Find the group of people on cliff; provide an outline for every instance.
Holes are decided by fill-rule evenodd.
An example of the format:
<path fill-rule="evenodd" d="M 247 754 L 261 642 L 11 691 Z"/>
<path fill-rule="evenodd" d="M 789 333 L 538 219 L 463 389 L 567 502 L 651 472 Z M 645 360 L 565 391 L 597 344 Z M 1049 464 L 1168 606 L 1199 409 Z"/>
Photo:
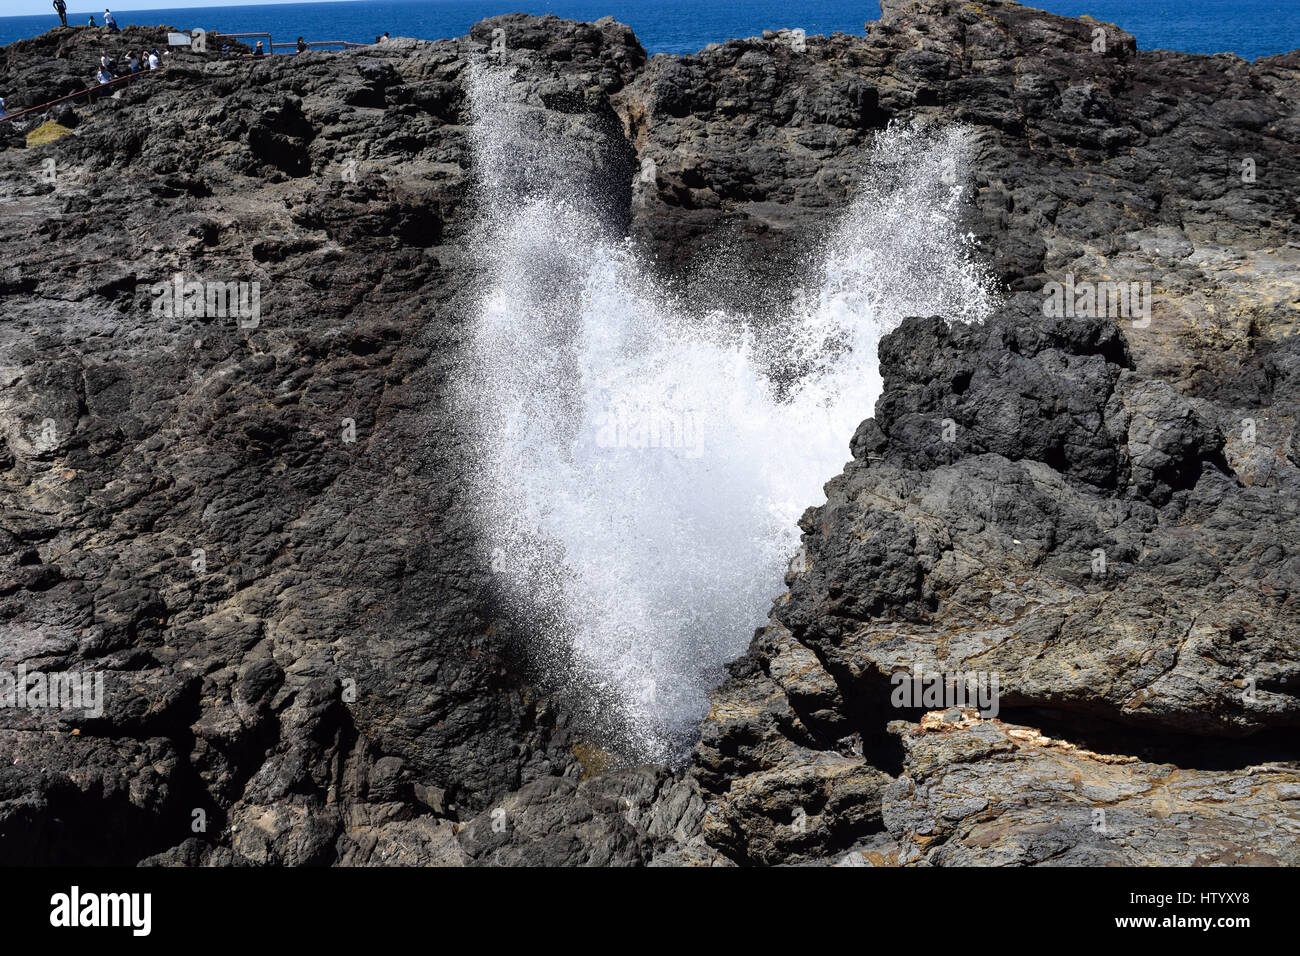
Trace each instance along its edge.
<path fill-rule="evenodd" d="M 122 75 L 127 75 L 141 72 L 146 68 L 150 70 L 157 70 L 161 64 L 161 57 L 156 48 L 152 50 L 141 50 L 138 57 L 133 51 L 128 50 L 125 55 L 124 62 L 125 71 Z M 101 55 L 97 79 L 101 85 L 111 82 L 116 76 L 113 72 L 114 60 L 106 54 Z"/>
<path fill-rule="evenodd" d="M 67 27 L 67 11 L 66 0 L 52 0 L 52 4 L 61 21 L 62 26 Z M 115 18 L 107 7 L 104 12 L 103 25 L 112 32 L 118 32 L 119 28 Z M 91 27 L 100 26 L 91 13 L 87 25 Z"/>
<path fill-rule="evenodd" d="M 127 50 L 121 65 L 124 69 L 123 76 L 139 73 L 145 70 L 158 70 L 163 62 L 157 49 L 142 49 L 138 55 L 133 51 Z M 106 53 L 102 53 L 95 77 L 100 86 L 105 86 L 119 77 L 114 72 L 115 60 Z M 52 5 L 58 15 L 63 26 L 67 26 L 67 0 L 52 0 Z M 104 12 L 104 25 L 112 32 L 120 32 L 118 24 L 110 9 L 106 8 Z M 310 45 L 300 35 L 296 43 L 296 52 L 300 54 L 310 50 Z M 260 39 L 253 53 L 255 57 L 265 56 L 266 52 Z M 7 115 L 4 98 L 0 97 L 0 119 Z M 382 36 L 376 37 L 376 44 L 390 39 L 386 31 Z M 90 15 L 88 26 L 98 27 L 94 15 Z M 229 46 L 223 46 L 223 52 L 228 50 Z"/>

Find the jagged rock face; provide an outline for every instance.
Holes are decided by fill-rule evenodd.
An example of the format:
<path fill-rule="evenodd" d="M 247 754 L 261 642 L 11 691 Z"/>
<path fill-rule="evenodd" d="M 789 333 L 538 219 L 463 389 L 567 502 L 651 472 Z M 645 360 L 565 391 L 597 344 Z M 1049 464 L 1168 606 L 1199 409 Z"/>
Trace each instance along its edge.
<path fill-rule="evenodd" d="M 343 864 L 565 864 L 1209 862 L 1294 862 L 1296 711 L 1297 345 L 1300 55 L 1258 60 L 1141 52 L 1123 31 L 1015 6 L 887 2 L 865 37 L 755 38 L 649 61 L 627 27 L 512 15 L 479 23 L 466 38 L 258 61 L 177 53 L 166 71 L 78 113 L 75 133 L 45 146 L 0 153 L 2 291 L 0 669 L 103 670 L 105 713 L 95 721 L 0 709 L 0 854 L 8 861 Z M 788 294 L 790 263 L 850 197 L 875 132 L 896 118 L 971 126 L 970 228 L 1010 295 L 1000 314 L 976 329 L 925 317 L 905 322 L 880 348 L 884 395 L 851 441 L 852 461 L 804 521 L 805 548 L 767 625 L 718 691 L 690 772 L 594 766 L 567 704 L 531 684 L 468 517 L 462 437 L 447 409 L 476 272 L 464 240 L 475 221 L 465 68 L 502 31 L 528 105 L 581 140 L 573 160 L 608 188 L 609 213 L 672 279 L 707 302 L 718 290 L 709 268 L 724 254 L 757 309 Z M 104 38 L 69 29 L 6 48 L 0 71 L 10 110 L 95 68 Z M 998 719 L 892 708 L 890 675 L 916 669 L 997 673 L 1003 711 Z M 1156 299 L 1150 326 L 1042 316 L 1042 285 L 1077 278 L 1152 282 Z M 178 274 L 260 282 L 260 322 L 156 315 L 151 287 Z"/>
<path fill-rule="evenodd" d="M 854 439 L 855 463 L 828 486 L 830 500 L 804 520 L 807 569 L 796 576 L 775 618 L 835 672 L 858 682 L 884 677 L 910 662 L 931 671 L 997 671 L 1005 706 L 1048 706 L 1176 733 L 1244 734 L 1272 727 L 1294 727 L 1300 719 L 1298 637 L 1289 600 L 1300 562 L 1276 545 L 1272 532 L 1291 538 L 1298 515 L 1289 502 L 1300 474 L 1283 472 L 1275 486 L 1243 487 L 1222 457 L 1223 438 L 1212 406 L 1187 400 L 1163 382 L 1144 381 L 1106 355 L 1115 345 L 1114 326 L 1075 319 L 1053 326 L 1005 317 L 983 328 L 950 328 L 940 319 L 909 321 L 881 346 L 889 393 Z M 1242 682 L 1254 677 L 1262 689 L 1258 701 L 1242 702 Z M 1272 515 L 1268 534 L 1260 534 L 1263 515 Z"/>

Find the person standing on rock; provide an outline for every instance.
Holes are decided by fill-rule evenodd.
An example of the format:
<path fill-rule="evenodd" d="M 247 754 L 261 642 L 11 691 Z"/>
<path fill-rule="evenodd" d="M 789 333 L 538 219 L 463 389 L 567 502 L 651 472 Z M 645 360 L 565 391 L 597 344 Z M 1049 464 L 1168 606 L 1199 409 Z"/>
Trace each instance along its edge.
<path fill-rule="evenodd" d="M 53 0 L 53 6 L 58 14 L 61 21 L 61 25 L 65 27 L 67 26 L 66 10 L 66 4 L 65 0 Z"/>
<path fill-rule="evenodd" d="M 260 57 L 264 56 L 264 50 L 263 46 L 262 41 L 258 40 L 256 43 L 255 48 L 253 54 L 254 57 Z"/>
<path fill-rule="evenodd" d="M 309 48 L 303 37 L 301 35 L 297 40 L 296 48 L 298 54 L 308 52 Z"/>
<path fill-rule="evenodd" d="M 150 70 L 158 70 L 160 61 L 158 54 L 155 49 L 148 54 L 148 64 Z"/>
<path fill-rule="evenodd" d="M 98 25 L 95 19 L 93 13 L 89 18 L 88 27 L 97 27 Z"/>
<path fill-rule="evenodd" d="M 118 32 L 118 26 L 114 17 L 106 7 L 104 14 L 104 25 L 113 32 Z"/>

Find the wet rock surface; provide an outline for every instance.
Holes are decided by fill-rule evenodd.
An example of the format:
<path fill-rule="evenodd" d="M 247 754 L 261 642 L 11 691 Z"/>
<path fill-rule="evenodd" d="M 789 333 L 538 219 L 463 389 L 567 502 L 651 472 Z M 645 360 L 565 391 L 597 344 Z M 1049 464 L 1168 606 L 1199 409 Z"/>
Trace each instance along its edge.
<path fill-rule="evenodd" d="M 1296 863 L 1300 654 L 1296 424 L 1300 54 L 1255 61 L 1143 51 L 1119 28 L 1003 4 L 887 3 L 863 36 L 749 38 L 681 57 L 648 57 L 625 26 L 510 15 L 476 25 L 467 38 L 253 60 L 177 53 L 163 73 L 63 116 L 69 135 L 27 148 L 23 123 L 0 154 L 3 319 L 0 329 L 0 669 L 103 672 L 103 714 L 0 708 L 0 858 L 7 862 L 413 865 Z M 801 253 L 849 200 L 875 133 L 896 119 L 970 126 L 969 227 L 1007 294 L 983 327 L 911 318 L 881 344 L 882 399 L 844 448 L 853 458 L 803 520 L 804 545 L 768 622 L 719 688 L 688 769 L 606 766 L 567 701 L 535 683 L 469 519 L 465 455 L 448 403 L 473 288 L 474 171 L 465 88 L 468 63 L 486 55 L 498 29 L 531 107 L 580 138 L 573 160 L 608 182 L 609 213 L 672 281 L 708 302 L 724 260 L 757 309 L 790 294 Z M 63 29 L 0 51 L 0 81 L 11 112 L 55 96 L 98 62 L 102 36 Z M 1074 279 L 1152 283 L 1150 322 L 1044 316 L 1044 285 Z M 891 704 L 895 674 L 996 673 L 1001 713 Z M 176 277 L 260 283 L 258 318 L 158 314 L 158 289 Z"/>

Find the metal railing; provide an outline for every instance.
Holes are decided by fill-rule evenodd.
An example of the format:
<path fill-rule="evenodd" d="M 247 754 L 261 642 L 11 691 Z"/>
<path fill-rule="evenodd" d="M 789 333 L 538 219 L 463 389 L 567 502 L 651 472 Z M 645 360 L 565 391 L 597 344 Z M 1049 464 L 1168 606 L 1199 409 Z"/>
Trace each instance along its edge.
<path fill-rule="evenodd" d="M 266 45 L 260 55 L 269 56 L 276 52 L 276 48 L 283 49 L 291 49 L 296 52 L 298 48 L 298 40 L 293 40 L 289 43 L 277 43 L 270 34 L 261 33 L 243 34 L 227 34 L 217 33 L 219 37 L 237 40 L 255 39 L 266 39 Z M 338 47 L 344 49 L 357 49 L 370 45 L 366 43 L 355 43 L 350 40 L 302 40 L 310 50 L 319 47 Z M 243 60 L 257 60 L 257 53 L 239 53 Z"/>
<path fill-rule="evenodd" d="M 274 46 L 271 35 L 267 32 L 252 32 L 248 33 L 233 33 L 229 34 L 221 33 L 217 34 L 223 39 L 227 38 L 239 40 L 247 38 L 265 38 L 267 45 L 268 50 Z"/>
<path fill-rule="evenodd" d="M 326 41 L 304 41 L 306 46 L 310 48 L 339 46 L 343 49 L 360 48 L 373 44 L 356 43 L 352 41 L 336 40 L 328 40 Z M 273 47 L 288 47 L 296 49 L 296 41 L 289 43 L 281 43 L 273 44 Z"/>
<path fill-rule="evenodd" d="M 240 40 L 257 38 L 265 40 L 264 55 L 269 55 L 277 49 L 297 49 L 297 41 L 275 43 L 270 33 L 265 32 L 252 32 L 248 33 L 218 33 L 218 37 Z M 328 40 L 324 41 L 303 41 L 308 48 L 326 47 L 340 47 L 344 49 L 365 47 L 367 44 L 341 40 Z M 256 54 L 243 54 L 245 58 Z"/>

